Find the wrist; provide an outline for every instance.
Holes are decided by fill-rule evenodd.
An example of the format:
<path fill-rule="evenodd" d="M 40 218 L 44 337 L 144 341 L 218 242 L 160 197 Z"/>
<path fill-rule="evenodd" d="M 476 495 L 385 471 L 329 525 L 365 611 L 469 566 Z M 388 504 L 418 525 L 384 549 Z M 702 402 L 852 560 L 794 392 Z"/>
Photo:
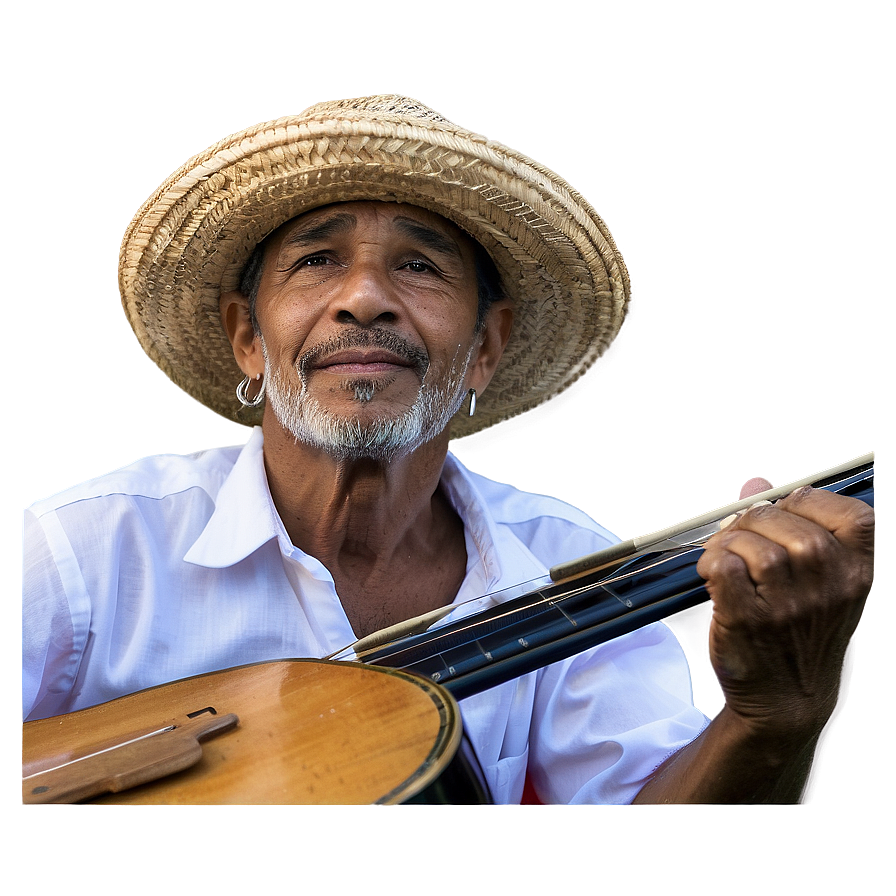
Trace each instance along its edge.
<path fill-rule="evenodd" d="M 793 712 L 783 712 L 759 717 L 744 714 L 726 704 L 714 721 L 733 754 L 739 755 L 742 761 L 747 762 L 757 771 L 764 769 L 770 773 L 777 773 L 791 765 L 799 766 L 810 763 L 821 732 L 830 713 L 806 713 L 795 708 Z"/>

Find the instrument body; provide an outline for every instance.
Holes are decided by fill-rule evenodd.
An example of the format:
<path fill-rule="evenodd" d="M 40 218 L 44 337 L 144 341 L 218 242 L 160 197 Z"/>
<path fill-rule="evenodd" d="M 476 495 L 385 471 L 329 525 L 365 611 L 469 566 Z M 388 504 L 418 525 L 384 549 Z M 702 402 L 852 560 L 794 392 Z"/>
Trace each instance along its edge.
<path fill-rule="evenodd" d="M 432 786 L 438 801 L 485 801 L 473 788 L 445 795 L 444 773 L 455 762 L 467 762 L 461 748 L 462 728 L 457 703 L 439 687 L 405 672 L 356 664 L 310 660 L 285 660 L 240 667 L 161 685 L 90 708 L 23 725 L 23 776 L 63 765 L 77 775 L 77 759 L 151 731 L 163 729 L 186 716 L 208 711 L 238 716 L 239 724 L 205 741 L 197 762 L 189 767 L 144 785 L 98 798 L 100 802 L 155 803 L 369 804 L 409 802 L 422 797 Z M 23 780 L 23 799 L 29 803 L 34 779 Z M 168 734 L 162 733 L 143 742 L 162 741 Z"/>

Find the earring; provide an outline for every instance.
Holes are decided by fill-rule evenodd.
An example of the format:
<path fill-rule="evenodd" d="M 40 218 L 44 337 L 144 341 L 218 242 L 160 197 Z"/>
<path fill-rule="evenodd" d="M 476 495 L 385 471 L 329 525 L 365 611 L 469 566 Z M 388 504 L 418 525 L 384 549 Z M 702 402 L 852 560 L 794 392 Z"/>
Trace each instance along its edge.
<path fill-rule="evenodd" d="M 250 378 L 247 374 L 236 389 L 236 395 L 238 399 L 243 407 L 252 408 L 258 407 L 264 399 L 265 391 L 265 384 L 262 379 L 260 389 L 254 398 L 250 399 L 247 394 L 247 389 L 251 382 Z M 262 378 L 262 374 L 257 374 L 255 378 L 256 382 Z"/>
<path fill-rule="evenodd" d="M 469 391 L 470 401 L 469 412 L 468 416 L 473 417 L 475 413 L 476 405 L 476 390 L 472 388 Z"/>

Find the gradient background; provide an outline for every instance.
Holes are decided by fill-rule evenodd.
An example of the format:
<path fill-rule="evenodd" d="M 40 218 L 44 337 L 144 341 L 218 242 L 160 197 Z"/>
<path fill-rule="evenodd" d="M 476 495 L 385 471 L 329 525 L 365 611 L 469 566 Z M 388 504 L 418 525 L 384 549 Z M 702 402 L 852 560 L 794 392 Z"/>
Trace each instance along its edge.
<path fill-rule="evenodd" d="M 894 131 L 894 5 L 890 2 L 470 2 L 6 2 L 2 3 L 3 499 L 3 737 L 2 890 L 3 894 L 534 893 L 888 893 L 893 891 L 893 761 Z M 881 530 L 877 584 L 857 640 L 839 723 L 826 739 L 809 805 L 793 809 L 530 809 L 387 811 L 261 809 L 136 812 L 73 808 L 21 808 L 18 797 L 18 572 L 20 508 L 29 500 L 147 453 L 239 443 L 246 434 L 185 398 L 140 352 L 117 296 L 117 248 L 132 214 L 161 181 L 187 158 L 229 132 L 336 97 L 389 92 L 410 93 L 464 126 L 501 140 L 554 168 L 590 199 L 610 228 L 631 271 L 634 301 L 620 337 L 591 374 L 551 405 L 457 446 L 465 461 L 488 475 L 568 499 L 627 537 L 731 500 L 751 475 L 782 482 L 870 449 L 878 451 Z M 675 623 L 693 659 L 698 702 L 711 711 L 717 696 L 701 671 L 702 612 Z"/>

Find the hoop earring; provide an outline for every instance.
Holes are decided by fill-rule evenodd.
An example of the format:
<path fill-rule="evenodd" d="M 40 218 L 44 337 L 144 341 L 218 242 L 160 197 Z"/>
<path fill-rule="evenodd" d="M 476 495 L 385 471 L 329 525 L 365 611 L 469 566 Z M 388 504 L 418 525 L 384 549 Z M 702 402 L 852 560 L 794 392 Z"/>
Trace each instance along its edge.
<path fill-rule="evenodd" d="M 247 392 L 248 387 L 252 381 L 248 375 L 240 382 L 236 390 L 236 395 L 242 406 L 248 408 L 255 408 L 259 406 L 264 399 L 265 393 L 265 384 L 263 379 L 260 388 L 255 398 L 249 399 Z M 262 378 L 261 373 L 255 376 L 256 381 Z"/>
<path fill-rule="evenodd" d="M 472 388 L 469 391 L 470 403 L 468 416 L 473 417 L 475 413 L 476 407 L 476 390 Z"/>

